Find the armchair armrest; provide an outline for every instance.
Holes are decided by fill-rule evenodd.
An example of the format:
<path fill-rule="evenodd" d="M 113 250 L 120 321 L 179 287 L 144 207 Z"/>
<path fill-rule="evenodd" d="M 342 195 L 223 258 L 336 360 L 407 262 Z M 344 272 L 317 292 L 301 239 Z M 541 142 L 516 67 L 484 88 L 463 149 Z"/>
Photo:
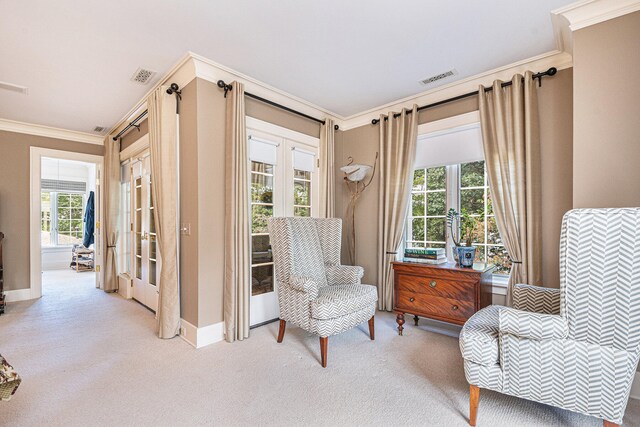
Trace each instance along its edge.
<path fill-rule="evenodd" d="M 327 280 L 329 285 L 360 284 L 364 273 L 363 267 L 357 266 L 348 266 L 339 265 L 335 266 L 326 266 L 326 272 Z"/>
<path fill-rule="evenodd" d="M 292 288 L 298 291 L 303 292 L 309 293 L 313 299 L 318 296 L 318 285 L 312 278 L 302 276 L 290 275 L 288 284 Z"/>
<path fill-rule="evenodd" d="M 510 334 L 522 338 L 535 340 L 556 339 L 563 339 L 567 337 L 568 331 L 568 325 L 565 319 L 559 315 L 541 314 L 518 310 L 513 308 L 506 307 L 499 310 L 499 330 L 501 334 Z"/>
<path fill-rule="evenodd" d="M 547 288 L 525 284 L 515 284 L 512 291 L 513 303 L 513 308 L 529 312 L 544 314 L 560 314 L 560 289 Z"/>

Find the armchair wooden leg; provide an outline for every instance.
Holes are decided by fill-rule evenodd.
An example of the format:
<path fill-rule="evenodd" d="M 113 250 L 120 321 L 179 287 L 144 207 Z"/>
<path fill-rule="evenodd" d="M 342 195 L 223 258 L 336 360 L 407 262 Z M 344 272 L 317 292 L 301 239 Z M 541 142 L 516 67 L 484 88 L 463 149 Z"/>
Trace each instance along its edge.
<path fill-rule="evenodd" d="M 321 358 L 321 363 L 323 368 L 326 368 L 327 364 L 327 351 L 328 337 L 320 337 Z"/>
<path fill-rule="evenodd" d="M 369 319 L 368 323 L 370 335 L 370 338 L 371 340 L 375 340 L 375 332 L 374 317 L 376 316 L 373 316 Z"/>
<path fill-rule="evenodd" d="M 281 319 L 280 318 L 279 326 L 279 330 L 277 340 L 278 343 L 282 343 L 285 332 L 286 326 L 286 321 Z"/>
<path fill-rule="evenodd" d="M 474 385 L 470 385 L 470 405 L 469 426 L 476 426 L 477 411 L 479 403 L 480 391 L 479 387 Z"/>
<path fill-rule="evenodd" d="M 606 420 L 603 420 L 603 427 L 619 427 L 619 424 L 614 423 Z"/>

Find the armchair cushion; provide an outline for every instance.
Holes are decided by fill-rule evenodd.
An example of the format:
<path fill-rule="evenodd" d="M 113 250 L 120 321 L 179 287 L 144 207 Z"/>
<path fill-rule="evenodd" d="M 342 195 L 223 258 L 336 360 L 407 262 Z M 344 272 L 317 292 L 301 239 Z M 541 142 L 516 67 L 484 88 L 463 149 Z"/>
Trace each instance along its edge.
<path fill-rule="evenodd" d="M 500 333 L 513 335 L 521 338 L 537 340 L 554 339 L 563 339 L 567 337 L 568 331 L 568 325 L 565 319 L 558 315 L 542 314 L 519 310 L 512 308 L 506 307 L 499 310 L 499 327 Z"/>
<path fill-rule="evenodd" d="M 329 286 L 323 287 L 319 289 L 317 298 L 311 302 L 311 317 L 315 319 L 332 319 L 351 314 L 374 304 L 377 300 L 377 291 L 376 287 L 370 285 L 350 284 L 351 285 Z"/>
<path fill-rule="evenodd" d="M 293 289 L 311 294 L 312 297 L 316 297 L 318 293 L 318 285 L 312 278 L 302 276 L 290 275 L 289 278 L 289 284 Z"/>
<path fill-rule="evenodd" d="M 460 333 L 459 343 L 463 359 L 485 366 L 493 366 L 499 363 L 499 312 L 504 307 L 491 305 L 479 311 L 467 320 Z"/>
<path fill-rule="evenodd" d="M 359 266 L 349 266 L 337 265 L 335 266 L 327 266 L 326 268 L 327 280 L 329 285 L 336 285 L 359 284 L 361 283 L 361 279 L 364 274 L 363 268 Z"/>
<path fill-rule="evenodd" d="M 524 284 L 515 284 L 512 289 L 513 295 L 513 308 L 530 312 L 545 314 L 560 314 L 560 289 L 546 288 L 539 286 Z"/>

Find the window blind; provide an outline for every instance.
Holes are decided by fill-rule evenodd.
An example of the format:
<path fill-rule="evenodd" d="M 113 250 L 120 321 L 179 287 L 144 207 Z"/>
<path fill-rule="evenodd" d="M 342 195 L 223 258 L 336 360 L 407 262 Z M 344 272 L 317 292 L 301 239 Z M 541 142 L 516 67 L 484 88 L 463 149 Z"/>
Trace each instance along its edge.
<path fill-rule="evenodd" d="M 314 166 L 315 154 L 311 152 L 305 151 L 297 148 L 293 148 L 293 165 L 294 169 L 312 172 L 314 171 Z"/>
<path fill-rule="evenodd" d="M 481 130 L 479 124 L 463 126 L 452 131 L 435 132 L 430 134 L 420 135 L 417 142 L 416 153 L 414 168 L 426 168 L 478 161 L 484 159 Z"/>
<path fill-rule="evenodd" d="M 249 156 L 251 161 L 261 162 L 273 165 L 277 165 L 277 149 L 279 144 L 275 142 L 257 138 L 253 136 L 249 136 Z"/>
<path fill-rule="evenodd" d="M 86 193 L 86 182 L 72 181 L 59 180 L 49 179 L 41 179 L 41 190 L 50 191 L 78 192 Z"/>

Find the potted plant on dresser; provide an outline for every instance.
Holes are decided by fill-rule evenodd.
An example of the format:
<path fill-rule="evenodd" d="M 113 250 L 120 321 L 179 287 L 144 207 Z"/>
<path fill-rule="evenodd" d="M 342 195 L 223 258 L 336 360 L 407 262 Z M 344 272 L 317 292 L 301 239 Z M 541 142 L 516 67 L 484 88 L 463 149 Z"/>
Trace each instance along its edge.
<path fill-rule="evenodd" d="M 480 220 L 485 215 L 476 216 L 472 216 L 463 208 L 459 214 L 455 209 L 451 208 L 447 214 L 447 225 L 450 230 L 452 240 L 454 244 L 453 253 L 454 258 L 461 267 L 471 268 L 474 262 L 476 250 L 473 243 L 479 235 L 482 224 Z"/>

